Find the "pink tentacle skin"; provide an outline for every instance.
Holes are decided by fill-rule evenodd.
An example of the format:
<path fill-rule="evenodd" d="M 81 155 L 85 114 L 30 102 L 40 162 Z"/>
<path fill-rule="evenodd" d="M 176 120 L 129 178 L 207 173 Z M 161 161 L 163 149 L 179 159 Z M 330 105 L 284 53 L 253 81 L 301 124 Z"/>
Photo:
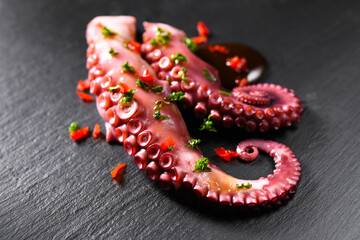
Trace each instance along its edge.
<path fill-rule="evenodd" d="M 221 86 L 220 80 L 217 70 L 210 65 L 200 59 L 193 53 L 189 50 L 183 41 L 186 37 L 184 32 L 168 25 L 159 23 L 152 23 L 144 22 L 145 32 L 143 36 L 142 54 L 152 66 L 157 66 L 153 69 L 157 72 L 159 78 L 165 80 L 169 81 L 172 92 L 182 91 L 191 96 L 184 100 L 183 107 L 193 107 L 196 116 L 202 118 L 210 114 L 211 118 L 217 122 L 222 123 L 227 128 L 235 126 L 240 128 L 244 128 L 250 132 L 257 131 L 266 132 L 270 130 L 276 130 L 282 127 L 287 127 L 300 120 L 303 110 L 303 106 L 293 91 L 278 85 L 268 83 L 234 88 L 231 93 Z M 171 41 L 166 44 L 154 44 L 153 39 L 156 39 L 159 29 L 170 33 Z M 184 56 L 186 60 L 175 62 L 172 57 L 179 53 Z M 182 68 L 186 69 L 186 83 L 179 76 Z M 161 57 L 154 58 L 155 51 L 157 56 Z"/>
<path fill-rule="evenodd" d="M 239 144 L 237 150 L 241 157 L 246 161 L 254 160 L 257 156 L 257 149 L 267 152 L 274 157 L 276 170 L 269 176 L 255 180 L 246 180 L 238 179 L 226 174 L 219 168 L 207 161 L 197 147 L 189 148 L 190 136 L 176 104 L 164 100 L 171 95 L 170 87 L 166 82 L 154 79 L 152 86 L 162 86 L 161 90 L 155 92 L 137 84 L 138 80 L 144 72 L 148 72 L 151 76 L 156 76 L 154 71 L 146 61 L 142 59 L 140 53 L 129 49 L 123 44 L 135 39 L 135 18 L 127 16 L 117 17 L 97 17 L 89 23 L 86 36 L 89 46 L 87 63 L 91 85 L 91 90 L 97 97 L 97 109 L 106 123 L 106 140 L 122 142 L 128 155 L 133 155 L 136 166 L 140 169 L 144 170 L 151 180 L 158 181 L 161 187 L 167 190 L 173 188 L 189 187 L 200 197 L 205 198 L 211 202 L 218 202 L 224 205 L 245 206 L 262 206 L 266 207 L 279 204 L 293 194 L 300 178 L 300 168 L 299 163 L 290 149 L 283 145 L 271 141 L 255 140 L 248 140 Z M 229 107 L 232 100 L 221 100 L 218 104 L 219 92 L 211 92 L 213 87 L 204 86 L 190 91 L 201 92 L 200 96 L 190 95 L 188 102 L 194 103 L 200 99 L 211 99 L 213 105 L 223 107 L 211 110 L 214 116 L 232 116 L 232 111 Z M 167 26 L 166 29 L 175 31 L 171 36 L 171 41 L 185 35 Z M 171 68 L 167 59 L 161 61 L 159 68 L 167 71 Z M 132 95 L 125 103 L 125 90 L 121 92 L 119 89 L 135 90 Z M 104 27 L 112 32 L 107 36 L 103 35 Z M 210 66 L 203 63 L 209 70 L 216 75 L 215 70 Z M 167 55 L 166 51 L 154 54 L 153 58 L 158 58 L 156 54 Z M 188 65 L 188 70 L 193 72 L 196 66 Z M 165 142 L 171 142 L 171 148 L 164 146 Z M 126 63 L 132 67 L 131 71 L 125 68 Z M 188 59 L 196 59 L 194 55 L 189 55 Z M 202 103 L 198 108 L 205 112 Z M 109 53 L 111 49 L 117 54 L 113 55 Z M 241 112 L 236 106 L 234 111 Z M 145 48 L 152 48 L 146 44 Z M 209 102 L 204 104 L 209 107 Z M 218 82 L 214 85 L 220 86 Z"/>

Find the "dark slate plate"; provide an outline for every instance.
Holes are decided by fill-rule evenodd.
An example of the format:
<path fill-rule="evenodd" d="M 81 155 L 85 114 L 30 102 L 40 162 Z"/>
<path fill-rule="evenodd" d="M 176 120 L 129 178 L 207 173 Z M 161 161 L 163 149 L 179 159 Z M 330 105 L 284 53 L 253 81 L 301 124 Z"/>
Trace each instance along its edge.
<path fill-rule="evenodd" d="M 356 1 L 179 1 L 93 1 L 86 0 L 72 1 L 36 1 L 2 0 L 0 4 L 0 100 L 1 104 L 0 119 L 1 132 L 0 163 L 0 239 L 62 239 L 66 238 L 103 239 L 358 239 L 360 235 L 359 195 L 360 121 L 360 43 L 360 3 Z M 218 211 L 187 200 L 185 196 L 164 192 L 133 165 L 133 159 L 125 154 L 122 146 L 90 138 L 78 145 L 68 138 L 67 128 L 72 121 L 91 126 L 101 121 L 94 104 L 86 104 L 79 100 L 74 91 L 77 81 L 86 77 L 85 60 L 86 44 L 84 36 L 86 25 L 96 15 L 135 15 L 138 19 L 139 32 L 143 20 L 166 22 L 184 30 L 191 36 L 196 34 L 196 21 L 203 20 L 212 31 L 211 43 L 224 42 L 240 42 L 254 47 L 266 57 L 268 68 L 262 81 L 284 85 L 295 90 L 306 106 L 302 121 L 292 128 L 269 134 L 248 134 L 241 131 L 226 130 L 216 135 L 200 133 L 190 114 L 184 114 L 192 136 L 206 139 L 201 146 L 202 151 L 227 172 L 239 177 L 255 178 L 269 174 L 274 169 L 271 159 L 265 156 L 251 164 L 233 162 L 226 164 L 216 157 L 213 148 L 221 146 L 234 149 L 238 142 L 247 138 L 257 137 L 276 140 L 291 147 L 302 164 L 302 178 L 294 198 L 287 204 L 274 211 L 260 214 L 234 214 Z M 120 162 L 128 163 L 124 182 L 120 185 L 113 182 L 109 173 Z"/>

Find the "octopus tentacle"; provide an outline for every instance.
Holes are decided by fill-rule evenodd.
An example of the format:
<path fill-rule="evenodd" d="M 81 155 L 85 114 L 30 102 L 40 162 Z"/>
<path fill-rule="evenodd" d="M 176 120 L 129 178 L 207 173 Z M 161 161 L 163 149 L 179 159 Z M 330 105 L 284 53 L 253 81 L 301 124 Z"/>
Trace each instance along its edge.
<path fill-rule="evenodd" d="M 89 73 L 94 68 L 101 69 L 100 73 L 90 79 L 93 91 L 97 96 L 97 107 L 100 114 L 106 123 L 106 140 L 123 142 L 126 153 L 133 156 L 135 164 L 139 169 L 143 169 L 151 180 L 158 181 L 161 187 L 167 190 L 171 189 L 188 188 L 192 189 L 198 196 L 223 205 L 254 206 L 268 206 L 275 205 L 285 200 L 292 195 L 300 177 L 300 168 L 299 163 L 291 150 L 284 145 L 269 141 L 255 140 L 248 140 L 239 144 L 237 150 L 241 158 L 246 161 L 254 160 L 257 155 L 257 148 L 272 155 L 276 164 L 274 173 L 266 177 L 255 180 L 245 180 L 234 178 L 209 162 L 206 168 L 196 170 L 196 163 L 205 157 L 197 148 L 193 149 L 186 146 L 191 138 L 176 104 L 162 100 L 171 94 L 170 86 L 160 80 L 154 80 L 153 85 L 162 85 L 162 90 L 158 92 L 147 91 L 136 84 L 139 75 L 145 71 L 149 72 L 151 76 L 155 76 L 155 72 L 147 62 L 142 59 L 140 54 L 125 48 L 123 44 L 134 39 L 135 25 L 135 18 L 124 17 L 97 17 L 89 23 L 87 31 L 87 40 L 89 44 L 89 57 L 96 60 L 88 60 Z M 224 98 L 216 92 L 209 93 L 206 85 L 199 90 L 192 89 L 188 91 L 202 91 L 203 104 L 198 105 L 200 115 L 204 110 L 202 106 L 210 103 L 220 108 L 209 111 L 214 116 L 218 116 L 220 121 L 237 124 L 233 117 L 248 110 L 237 103 L 234 108 L 229 107 L 233 103 L 233 99 L 218 101 Z M 124 95 L 115 100 L 111 99 L 110 87 L 126 85 L 130 89 L 136 90 L 129 103 L 122 103 Z M 105 26 L 117 34 L 108 38 L 101 36 L 101 30 Z M 128 73 L 122 67 L 126 61 L 134 68 L 134 73 Z M 171 137 L 173 141 L 171 148 L 162 146 Z M 111 47 L 119 54 L 115 57 L 109 54 Z M 167 69 L 167 61 L 163 60 L 159 68 Z M 266 119 L 266 111 L 262 114 L 258 113 L 258 119 Z M 107 81 L 111 78 L 111 83 L 101 85 L 101 82 Z M 155 115 L 154 107 L 159 110 L 159 114 Z M 106 77 L 106 81 L 98 80 Z M 250 120 L 243 123 L 249 125 Z M 276 108 L 273 112 L 276 117 Z"/>
<path fill-rule="evenodd" d="M 303 106 L 292 90 L 273 84 L 259 84 L 250 86 L 234 88 L 230 93 L 224 88 L 221 85 L 217 70 L 199 58 L 187 48 L 183 42 L 186 36 L 184 32 L 168 25 L 159 23 L 152 23 L 144 22 L 145 31 L 143 37 L 144 42 L 141 49 L 144 57 L 152 66 L 161 66 L 159 67 L 153 67 L 159 78 L 168 81 L 173 92 L 182 91 L 187 94 L 187 98 L 180 104 L 186 107 L 193 107 L 196 117 L 203 118 L 209 114 L 213 120 L 227 127 L 235 126 L 240 128 L 244 128 L 248 131 L 259 131 L 264 132 L 290 126 L 300 120 L 303 109 Z M 153 47 L 150 40 L 155 38 L 159 28 L 166 32 L 170 32 L 171 40 L 168 44 L 159 44 Z M 171 57 L 178 53 L 186 57 L 186 61 L 175 62 L 171 61 Z M 186 69 L 186 82 L 182 81 L 180 76 L 182 67 Z M 266 110 L 278 113 L 272 114 L 265 115 Z M 156 58 L 152 57 L 155 53 L 162 58 Z M 244 111 L 237 111 L 240 109 L 244 109 Z M 203 72 L 206 71 L 208 75 Z"/>

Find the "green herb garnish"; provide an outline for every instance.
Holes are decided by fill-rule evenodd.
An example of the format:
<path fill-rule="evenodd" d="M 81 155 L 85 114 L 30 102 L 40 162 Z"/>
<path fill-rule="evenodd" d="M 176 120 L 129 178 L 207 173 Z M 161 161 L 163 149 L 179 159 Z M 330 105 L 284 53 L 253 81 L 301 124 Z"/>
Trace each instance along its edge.
<path fill-rule="evenodd" d="M 163 98 L 167 101 L 173 102 L 180 101 L 184 99 L 184 93 L 181 91 L 177 92 L 172 92 L 170 96 L 165 97 Z"/>
<path fill-rule="evenodd" d="M 162 28 L 158 27 L 157 29 L 157 33 L 156 34 L 158 42 L 159 42 L 164 45 L 168 44 L 170 40 L 170 33 L 168 30 L 165 34 L 165 32 Z"/>
<path fill-rule="evenodd" d="M 190 38 L 185 38 L 183 41 L 185 44 L 190 50 L 190 51 L 195 52 L 197 49 L 197 44 Z"/>
<path fill-rule="evenodd" d="M 224 95 L 231 96 L 231 93 L 229 92 L 224 91 L 220 90 L 219 89 L 219 93 L 220 93 Z"/>
<path fill-rule="evenodd" d="M 118 84 L 117 86 L 111 87 L 109 87 L 109 92 L 111 92 L 115 90 L 120 88 L 120 87 Z"/>
<path fill-rule="evenodd" d="M 158 110 L 154 113 L 153 118 L 157 119 L 166 120 L 164 119 L 169 119 L 170 117 L 166 115 L 161 115 L 160 110 Z"/>
<path fill-rule="evenodd" d="M 163 86 L 162 85 L 158 85 L 154 86 L 154 84 L 151 88 L 152 91 L 155 92 L 161 92 L 163 90 Z"/>
<path fill-rule="evenodd" d="M 114 57 L 118 55 L 119 53 L 114 51 L 114 48 L 111 48 L 109 52 L 113 57 L 114 55 Z"/>
<path fill-rule="evenodd" d="M 106 39 L 106 37 L 108 37 L 112 36 L 117 34 L 117 33 L 105 27 L 103 27 L 102 29 L 102 33 Z"/>
<path fill-rule="evenodd" d="M 132 100 L 134 95 L 137 90 L 135 89 L 131 89 L 127 90 L 127 91 L 123 93 L 120 103 L 123 104 L 130 103 Z"/>
<path fill-rule="evenodd" d="M 187 80 L 189 79 L 185 77 L 187 76 L 185 76 L 187 72 L 187 69 L 184 67 L 182 67 L 182 69 L 180 73 L 179 72 L 179 76 L 181 79 L 185 84 L 186 85 L 187 85 L 189 80 Z"/>
<path fill-rule="evenodd" d="M 200 139 L 192 139 L 188 141 L 189 145 L 185 145 L 185 147 L 195 149 L 197 146 L 201 141 Z"/>
<path fill-rule="evenodd" d="M 144 81 L 140 79 L 139 78 L 136 82 L 136 86 L 138 86 L 142 88 L 147 92 L 149 92 L 149 88 L 148 84 Z"/>
<path fill-rule="evenodd" d="M 154 38 L 150 40 L 150 43 L 155 49 L 157 45 L 157 42 L 155 38 Z"/>
<path fill-rule="evenodd" d="M 195 163 L 195 172 L 204 171 L 211 171 L 211 167 L 210 169 L 207 165 L 208 165 L 208 160 L 209 162 L 208 158 L 205 157 L 200 159 Z"/>
<path fill-rule="evenodd" d="M 154 92 L 161 92 L 163 90 L 163 86 L 161 85 L 152 85 L 151 87 L 144 81 L 140 79 L 138 79 L 136 83 L 136 85 L 142 88 L 147 92 L 149 92 L 149 90 L 153 91 Z"/>
<path fill-rule="evenodd" d="M 165 45 L 169 43 L 170 39 L 170 33 L 168 30 L 165 34 L 165 32 L 162 28 L 158 27 L 157 29 L 156 38 L 151 39 L 150 42 L 155 49 L 157 45 L 157 43 L 162 43 L 160 44 Z"/>
<path fill-rule="evenodd" d="M 170 58 L 173 62 L 174 61 L 175 64 L 178 64 L 182 62 L 187 62 L 187 58 L 183 55 L 180 53 L 175 54 L 177 55 L 173 54 L 172 54 Z"/>
<path fill-rule="evenodd" d="M 217 131 L 213 125 L 213 122 L 211 120 L 211 116 L 209 115 L 207 119 L 206 117 L 203 121 L 203 122 L 200 127 L 199 130 L 206 130 L 212 132 L 217 132 Z"/>
<path fill-rule="evenodd" d="M 241 184 L 236 184 L 236 187 L 239 189 L 247 188 L 248 189 L 252 187 L 252 184 L 248 183 L 245 185 L 243 183 Z"/>
<path fill-rule="evenodd" d="M 206 68 L 203 68 L 203 71 L 204 77 L 213 82 L 217 81 L 216 80 L 216 78 L 214 76 L 210 75 L 210 74 Z"/>
<path fill-rule="evenodd" d="M 167 149 L 168 151 L 172 151 L 174 148 L 174 146 L 168 146 Z"/>
<path fill-rule="evenodd" d="M 152 109 L 156 110 L 160 110 L 162 108 L 163 104 L 162 105 L 162 100 L 158 100 L 155 102 L 156 106 Z"/>
<path fill-rule="evenodd" d="M 126 63 L 123 65 L 122 66 L 124 72 L 128 72 L 135 73 L 134 67 L 130 66 L 127 60 Z"/>
<path fill-rule="evenodd" d="M 71 133 L 79 128 L 79 127 L 76 122 L 72 122 L 69 128 L 69 133 Z"/>

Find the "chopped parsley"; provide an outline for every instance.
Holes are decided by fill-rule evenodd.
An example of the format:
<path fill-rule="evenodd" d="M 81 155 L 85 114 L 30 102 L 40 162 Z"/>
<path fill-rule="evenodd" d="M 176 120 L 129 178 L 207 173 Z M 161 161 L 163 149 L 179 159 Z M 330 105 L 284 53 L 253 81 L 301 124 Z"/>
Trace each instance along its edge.
<path fill-rule="evenodd" d="M 109 52 L 113 57 L 114 55 L 114 57 L 118 55 L 119 53 L 114 51 L 114 48 L 111 48 Z"/>
<path fill-rule="evenodd" d="M 190 148 L 195 149 L 197 146 L 201 141 L 200 139 L 192 139 L 188 141 L 189 145 L 185 145 L 186 148 Z"/>
<path fill-rule="evenodd" d="M 162 100 L 158 100 L 155 102 L 156 106 L 152 109 L 156 110 L 160 110 L 161 109 L 163 105 Z"/>
<path fill-rule="evenodd" d="M 157 45 L 157 43 L 164 45 L 165 45 L 169 43 L 170 39 L 170 33 L 168 30 L 165 34 L 165 32 L 162 28 L 158 27 L 157 30 L 156 34 L 156 38 L 154 38 L 150 40 L 150 44 L 152 44 L 155 49 Z"/>
<path fill-rule="evenodd" d="M 144 81 L 140 79 L 138 79 L 136 83 L 136 85 L 142 88 L 147 92 L 149 92 L 149 90 L 153 91 L 154 92 L 161 92 L 163 90 L 163 86 L 161 85 L 152 85 L 151 87 Z"/>
<path fill-rule="evenodd" d="M 163 90 L 163 86 L 162 85 L 158 85 L 154 86 L 154 84 L 151 88 L 152 91 L 155 92 L 161 92 Z"/>
<path fill-rule="evenodd" d="M 131 89 L 127 90 L 127 91 L 123 93 L 120 103 L 123 104 L 130 103 L 132 100 L 134 95 L 137 90 L 133 89 Z"/>
<path fill-rule="evenodd" d="M 206 68 L 203 68 L 203 73 L 204 77 L 213 82 L 217 81 L 216 80 L 216 78 L 214 76 L 210 75 L 210 74 Z"/>
<path fill-rule="evenodd" d="M 154 38 L 150 40 L 150 43 L 155 49 L 157 45 L 157 42 L 155 38 Z"/>
<path fill-rule="evenodd" d="M 182 69 L 180 73 L 179 72 L 179 76 L 181 79 L 185 84 L 186 85 L 187 85 L 189 80 L 187 80 L 189 79 L 185 77 L 187 76 L 185 76 L 187 72 L 187 69 L 184 67 L 182 67 Z"/>
<path fill-rule="evenodd" d="M 180 101 L 184 99 L 184 93 L 181 91 L 177 91 L 179 92 L 172 92 L 170 96 L 169 96 L 163 98 L 167 101 L 173 102 Z"/>
<path fill-rule="evenodd" d="M 155 111 L 155 112 L 153 116 L 153 118 L 161 120 L 169 119 L 170 117 L 166 115 L 161 115 L 160 110 L 159 110 Z"/>
<path fill-rule="evenodd" d="M 128 72 L 135 73 L 134 67 L 130 66 L 127 60 L 123 66 L 122 64 L 122 67 L 124 72 Z"/>
<path fill-rule="evenodd" d="M 224 95 L 231 96 L 231 93 L 229 92 L 224 91 L 220 90 L 219 89 L 219 93 L 220 93 Z"/>
<path fill-rule="evenodd" d="M 144 81 L 140 79 L 139 78 L 136 82 L 136 86 L 143 88 L 146 92 L 149 92 L 149 88 L 148 84 Z"/>
<path fill-rule="evenodd" d="M 106 37 L 108 37 L 112 36 L 117 34 L 117 33 L 105 27 L 103 27 L 102 29 L 102 33 L 106 39 Z"/>
<path fill-rule="evenodd" d="M 252 184 L 248 183 L 246 185 L 242 183 L 243 184 L 236 184 L 236 187 L 239 189 L 247 188 L 248 189 L 252 187 Z"/>
<path fill-rule="evenodd" d="M 118 84 L 117 86 L 111 87 L 109 87 L 109 92 L 111 92 L 115 90 L 120 88 L 120 87 Z"/>
<path fill-rule="evenodd" d="M 183 41 L 185 44 L 190 50 L 190 51 L 195 52 L 197 49 L 197 44 L 190 38 L 185 38 Z"/>
<path fill-rule="evenodd" d="M 170 58 L 173 62 L 174 61 L 175 64 L 178 64 L 182 62 L 187 62 L 187 58 L 183 55 L 180 53 L 175 54 L 177 55 L 173 54 L 172 54 Z"/>
<path fill-rule="evenodd" d="M 155 102 L 156 106 L 155 105 L 154 110 L 156 110 L 153 116 L 154 119 L 159 119 L 163 120 L 171 118 L 169 116 L 163 115 L 160 113 L 160 109 L 162 108 L 163 104 L 162 100 L 158 100 Z"/>
<path fill-rule="evenodd" d="M 174 146 L 168 146 L 167 149 L 168 151 L 172 151 L 174 148 Z"/>
<path fill-rule="evenodd" d="M 162 28 L 158 27 L 157 29 L 157 33 L 156 34 L 158 42 L 159 42 L 164 45 L 168 44 L 170 40 L 170 33 L 168 30 L 165 34 L 165 32 Z"/>
<path fill-rule="evenodd" d="M 203 121 L 203 122 L 200 127 L 199 130 L 206 130 L 212 132 L 217 132 L 217 131 L 213 125 L 213 122 L 211 120 L 211 116 L 209 115 L 207 119 L 206 117 Z"/>
<path fill-rule="evenodd" d="M 79 127 L 76 122 L 72 122 L 69 128 L 69 133 L 71 133 L 79 128 Z"/>
<path fill-rule="evenodd" d="M 209 162 L 208 158 L 205 157 L 200 159 L 195 163 L 195 172 L 203 171 L 207 171 L 210 172 L 211 170 L 212 169 L 208 167 L 208 162 Z"/>

